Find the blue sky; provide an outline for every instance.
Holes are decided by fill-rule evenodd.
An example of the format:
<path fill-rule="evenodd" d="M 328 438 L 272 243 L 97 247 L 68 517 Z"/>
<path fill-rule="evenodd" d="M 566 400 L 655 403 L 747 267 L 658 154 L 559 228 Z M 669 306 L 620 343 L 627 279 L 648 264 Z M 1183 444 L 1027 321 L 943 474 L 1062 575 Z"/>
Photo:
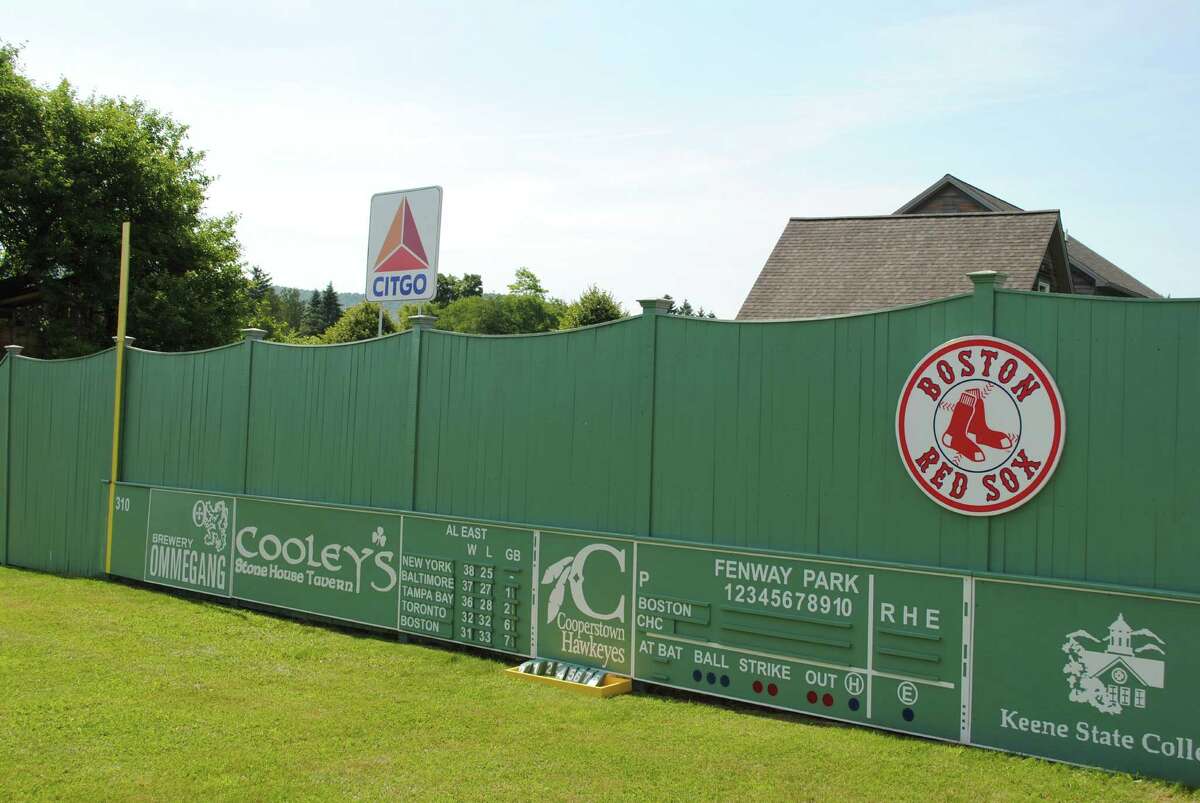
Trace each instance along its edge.
<path fill-rule="evenodd" d="M 5 10 L 2 38 L 24 44 L 24 69 L 42 83 L 65 76 L 86 92 L 139 96 L 188 123 L 214 174 L 210 211 L 237 211 L 247 260 L 265 267 L 280 284 L 363 289 L 368 199 L 373 192 L 436 183 L 445 187 L 441 270 L 482 273 L 486 289 L 501 290 L 521 264 L 532 268 L 554 294 L 568 298 L 595 281 L 632 308 L 639 297 L 670 293 L 732 317 L 790 216 L 888 213 L 948 171 L 1026 209 L 1059 208 L 1070 232 L 1163 294 L 1200 297 L 1200 269 L 1193 240 L 1199 214 L 1200 14 L 1199 3 L 557 3 L 306 3 L 302 2 L 18 3 Z"/>

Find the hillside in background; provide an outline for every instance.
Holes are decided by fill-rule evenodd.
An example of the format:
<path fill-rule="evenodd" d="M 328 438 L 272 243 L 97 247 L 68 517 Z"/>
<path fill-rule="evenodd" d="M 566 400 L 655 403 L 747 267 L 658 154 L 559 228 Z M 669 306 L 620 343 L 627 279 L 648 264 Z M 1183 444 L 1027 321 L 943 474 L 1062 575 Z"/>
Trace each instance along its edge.
<path fill-rule="evenodd" d="M 366 299 L 365 294 L 359 293 L 339 292 L 338 295 L 339 302 L 344 310 L 362 302 Z M 307 302 L 314 290 L 301 288 L 299 291 L 303 300 Z M 275 292 L 282 292 L 293 288 L 284 286 L 274 285 Z"/>

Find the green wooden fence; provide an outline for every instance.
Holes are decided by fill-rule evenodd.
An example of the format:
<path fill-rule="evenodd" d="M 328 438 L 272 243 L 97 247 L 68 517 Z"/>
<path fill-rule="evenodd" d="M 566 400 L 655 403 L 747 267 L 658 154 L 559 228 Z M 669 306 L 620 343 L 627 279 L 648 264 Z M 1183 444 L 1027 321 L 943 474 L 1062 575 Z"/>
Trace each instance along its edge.
<path fill-rule="evenodd" d="M 8 440 L 5 459 L 7 478 L 5 559 L 8 564 L 54 572 L 90 576 L 103 575 L 104 565 L 106 487 L 102 483 L 107 477 L 111 452 L 112 412 L 114 386 L 115 352 L 111 350 L 88 357 L 56 362 L 6 356 Z"/>
<path fill-rule="evenodd" d="M 168 355 L 132 349 L 126 379 L 120 479 L 135 483 L 386 508 L 819 555 L 1200 592 L 1200 421 L 1191 412 L 1200 393 L 1200 300 L 1114 300 L 997 290 L 984 277 L 972 294 L 896 310 L 812 321 L 728 322 L 662 316 L 651 304 L 643 316 L 565 333 L 503 337 L 468 336 L 425 329 L 345 346 L 301 347 L 251 341 L 203 352 Z M 956 336 L 989 332 L 1029 348 L 1055 376 L 1068 409 L 1065 457 L 1047 488 L 1025 507 L 991 519 L 963 517 L 932 504 L 904 474 L 897 453 L 893 423 L 899 388 L 916 361 L 933 347 Z M 86 358 L 51 362 L 8 355 L 0 369 L 0 432 L 3 441 L 0 562 L 84 576 L 102 574 L 114 359 L 112 350 Z"/>

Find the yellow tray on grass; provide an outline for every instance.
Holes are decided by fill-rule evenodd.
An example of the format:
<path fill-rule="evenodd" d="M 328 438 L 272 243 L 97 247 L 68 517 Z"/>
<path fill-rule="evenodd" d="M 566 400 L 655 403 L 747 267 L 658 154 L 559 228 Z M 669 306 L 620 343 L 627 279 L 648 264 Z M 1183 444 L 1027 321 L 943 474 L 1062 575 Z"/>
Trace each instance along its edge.
<path fill-rule="evenodd" d="M 516 666 L 505 670 L 509 675 L 563 688 L 592 697 L 605 698 L 632 692 L 632 682 L 630 678 L 611 673 L 607 674 L 602 684 L 595 686 L 591 686 L 559 679 L 552 676 L 539 675 L 521 672 Z"/>

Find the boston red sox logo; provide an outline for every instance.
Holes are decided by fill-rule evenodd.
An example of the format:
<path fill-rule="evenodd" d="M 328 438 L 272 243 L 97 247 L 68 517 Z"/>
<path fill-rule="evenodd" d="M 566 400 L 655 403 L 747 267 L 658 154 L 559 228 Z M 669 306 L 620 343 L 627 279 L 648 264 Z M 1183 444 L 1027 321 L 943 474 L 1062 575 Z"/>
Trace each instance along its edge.
<path fill-rule="evenodd" d="M 942 506 L 969 515 L 994 515 L 1020 506 L 1042 488 L 1055 469 L 1062 452 L 1065 434 L 1065 413 L 1059 392 L 1048 371 L 1030 354 L 1015 344 L 990 336 L 973 336 L 950 341 L 928 353 L 917 365 L 903 387 L 897 410 L 897 438 L 902 460 L 911 477 L 925 493 Z"/>

